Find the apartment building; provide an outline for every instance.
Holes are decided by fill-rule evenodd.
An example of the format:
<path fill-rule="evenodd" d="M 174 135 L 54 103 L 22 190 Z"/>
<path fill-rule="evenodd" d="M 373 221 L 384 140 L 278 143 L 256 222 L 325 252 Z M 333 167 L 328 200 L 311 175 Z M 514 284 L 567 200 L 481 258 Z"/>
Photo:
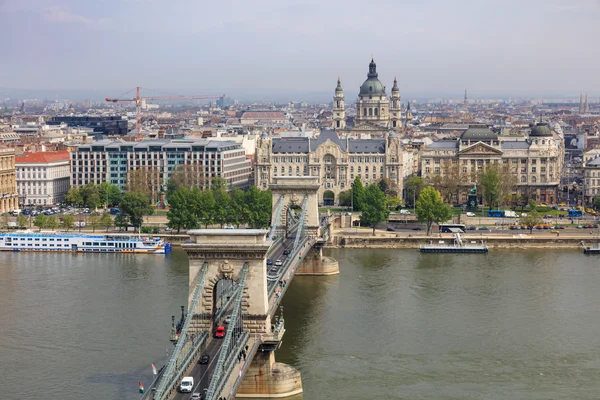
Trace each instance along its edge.
<path fill-rule="evenodd" d="M 70 154 L 67 150 L 58 151 L 27 153 L 15 157 L 17 186 L 19 204 L 24 205 L 35 204 L 35 205 L 58 204 L 62 203 L 70 186 Z"/>
<path fill-rule="evenodd" d="M 157 186 L 166 185 L 171 174 L 183 165 L 193 165 L 195 169 L 204 179 L 206 187 L 210 186 L 210 181 L 215 177 L 225 178 L 231 188 L 248 186 L 251 175 L 251 163 L 241 145 L 233 141 L 191 140 L 156 140 L 137 142 L 128 142 L 104 140 L 78 146 L 71 154 L 71 184 L 77 186 L 85 185 L 91 182 L 98 184 L 108 181 L 124 189 L 128 182 L 128 178 L 133 171 L 143 169 L 154 178 Z"/>
<path fill-rule="evenodd" d="M 0 213 L 10 212 L 18 208 L 18 201 L 15 170 L 15 151 L 11 148 L 0 148 Z"/>

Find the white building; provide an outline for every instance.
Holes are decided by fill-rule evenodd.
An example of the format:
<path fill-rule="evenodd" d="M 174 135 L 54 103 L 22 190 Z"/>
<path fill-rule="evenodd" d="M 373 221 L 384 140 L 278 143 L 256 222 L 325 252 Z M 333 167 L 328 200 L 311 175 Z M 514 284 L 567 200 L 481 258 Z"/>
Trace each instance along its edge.
<path fill-rule="evenodd" d="M 70 186 L 70 152 L 64 151 L 30 153 L 26 153 L 15 157 L 17 189 L 18 194 L 19 204 L 23 205 L 32 204 L 40 205 L 51 204 L 58 204 L 64 201 L 64 197 Z"/>

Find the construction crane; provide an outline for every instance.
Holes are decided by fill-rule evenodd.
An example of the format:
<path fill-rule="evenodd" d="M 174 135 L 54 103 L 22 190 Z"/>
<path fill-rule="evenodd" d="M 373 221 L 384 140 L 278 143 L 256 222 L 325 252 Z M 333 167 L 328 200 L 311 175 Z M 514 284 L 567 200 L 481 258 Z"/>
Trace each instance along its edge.
<path fill-rule="evenodd" d="M 135 102 L 136 110 L 136 141 L 142 141 L 141 122 L 141 106 L 142 100 L 196 100 L 217 99 L 221 99 L 225 97 L 225 95 L 203 95 L 193 96 L 175 95 L 153 96 L 146 96 L 142 97 L 140 93 L 141 86 L 136 87 L 136 98 L 130 98 L 121 99 L 115 98 L 106 98 L 105 101 L 114 103 L 119 102 Z"/>

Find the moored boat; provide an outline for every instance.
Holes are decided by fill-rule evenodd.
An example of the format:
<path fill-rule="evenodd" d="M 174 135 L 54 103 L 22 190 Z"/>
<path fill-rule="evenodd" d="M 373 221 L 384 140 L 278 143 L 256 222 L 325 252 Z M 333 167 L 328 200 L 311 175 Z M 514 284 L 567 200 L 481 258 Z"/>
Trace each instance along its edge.
<path fill-rule="evenodd" d="M 28 251 L 61 252 L 102 253 L 151 254 L 166 254 L 171 252 L 171 245 L 157 237 L 143 237 L 120 234 L 101 235 L 53 232 L 46 232 L 36 233 L 29 231 L 21 231 L 13 233 L 0 233 L 0 251 Z"/>
<path fill-rule="evenodd" d="M 454 239 L 452 243 L 446 243 L 445 241 L 441 241 L 435 245 L 432 241 L 430 244 L 420 246 L 420 251 L 424 253 L 488 253 L 488 247 L 483 244 L 483 241 L 480 246 L 476 243 L 465 244 L 462 239 L 459 233 L 454 233 Z"/>

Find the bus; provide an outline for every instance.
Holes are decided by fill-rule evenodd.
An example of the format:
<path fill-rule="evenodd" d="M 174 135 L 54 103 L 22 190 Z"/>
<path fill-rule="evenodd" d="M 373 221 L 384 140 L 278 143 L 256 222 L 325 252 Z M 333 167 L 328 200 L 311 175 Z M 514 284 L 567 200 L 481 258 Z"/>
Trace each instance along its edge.
<path fill-rule="evenodd" d="M 503 210 L 489 210 L 487 216 L 490 217 L 504 218 L 505 216 L 505 211 Z"/>
<path fill-rule="evenodd" d="M 467 227 L 463 224 L 442 224 L 440 225 L 439 226 L 439 232 L 442 233 L 465 233 Z"/>
<path fill-rule="evenodd" d="M 568 214 L 569 218 L 582 217 L 582 211 L 578 209 L 572 209 L 568 211 Z"/>

